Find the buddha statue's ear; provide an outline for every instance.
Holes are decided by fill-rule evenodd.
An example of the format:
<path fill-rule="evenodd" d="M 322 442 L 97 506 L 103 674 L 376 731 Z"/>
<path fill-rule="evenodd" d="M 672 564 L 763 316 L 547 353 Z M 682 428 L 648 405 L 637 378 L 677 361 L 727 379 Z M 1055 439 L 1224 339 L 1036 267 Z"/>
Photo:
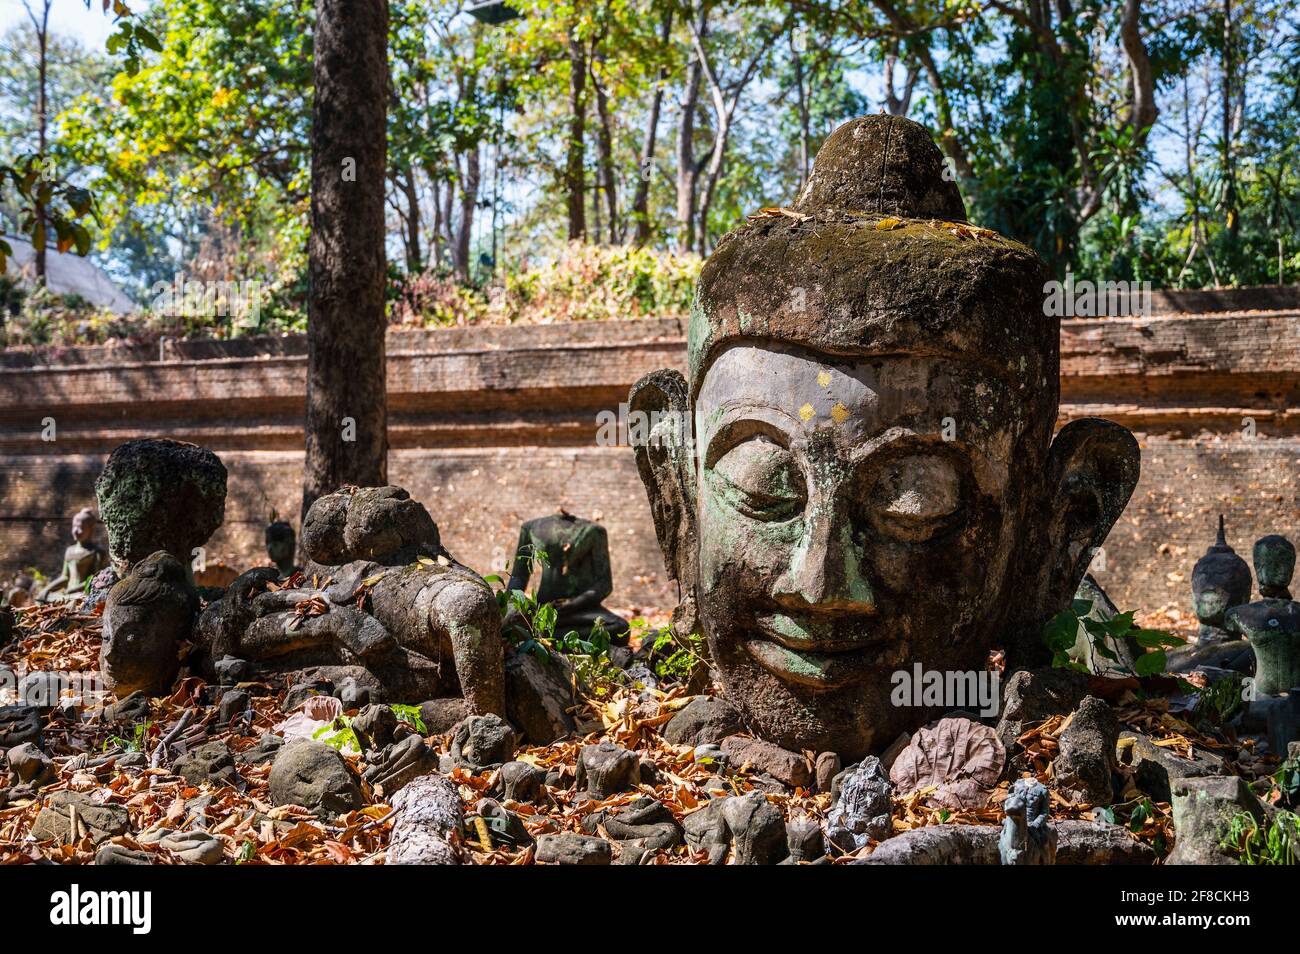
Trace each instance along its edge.
<path fill-rule="evenodd" d="M 696 631 L 695 596 L 697 549 L 696 512 L 696 481 L 688 387 L 682 375 L 674 370 L 666 369 L 650 373 L 639 380 L 629 393 L 629 408 L 631 419 L 646 423 L 641 427 L 631 429 L 638 469 L 649 499 L 656 533 L 669 577 L 677 581 L 681 589 L 682 604 L 674 618 L 674 624 Z"/>
<path fill-rule="evenodd" d="M 1046 529 L 1046 557 L 1042 569 L 1044 577 L 1040 582 L 1041 612 L 1050 617 L 1069 605 L 1094 556 L 1127 505 L 1140 475 L 1140 450 L 1130 430 L 1107 420 L 1086 418 L 1068 423 L 1057 435 L 1050 448 L 1044 499 L 1050 515 Z"/>

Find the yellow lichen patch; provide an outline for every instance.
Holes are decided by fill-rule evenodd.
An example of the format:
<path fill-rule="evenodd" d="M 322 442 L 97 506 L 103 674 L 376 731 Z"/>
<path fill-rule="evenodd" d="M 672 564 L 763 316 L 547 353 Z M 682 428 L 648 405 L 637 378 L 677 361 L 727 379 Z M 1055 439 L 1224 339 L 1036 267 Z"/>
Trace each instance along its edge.
<path fill-rule="evenodd" d="M 818 374 L 817 381 L 818 385 L 823 388 L 829 388 L 832 378 L 832 377 L 829 371 L 823 371 Z"/>
<path fill-rule="evenodd" d="M 831 410 L 831 416 L 835 423 L 840 424 L 844 423 L 850 415 L 849 410 L 842 403 L 837 402 Z"/>
<path fill-rule="evenodd" d="M 815 415 L 815 410 L 811 403 L 805 403 L 799 410 L 799 415 L 802 421 L 810 421 Z"/>

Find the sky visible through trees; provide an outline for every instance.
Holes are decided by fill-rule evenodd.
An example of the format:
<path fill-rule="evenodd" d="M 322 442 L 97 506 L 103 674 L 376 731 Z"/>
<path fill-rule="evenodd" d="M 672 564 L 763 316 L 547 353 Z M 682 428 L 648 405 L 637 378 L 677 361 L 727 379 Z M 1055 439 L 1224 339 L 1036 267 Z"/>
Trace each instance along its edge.
<path fill-rule="evenodd" d="M 794 201 L 815 150 L 830 129 L 856 115 L 884 110 L 919 120 L 935 134 L 975 221 L 1033 245 L 1056 273 L 1184 287 L 1295 282 L 1300 274 L 1300 73 L 1300 15 L 1286 2 L 1155 0 L 921 0 L 851 0 L 715 3 L 708 0 L 516 1 L 519 18 L 482 24 L 450 0 L 390 0 L 386 242 L 393 309 L 416 319 L 486 306 L 486 288 L 537 301 L 538 270 L 570 254 L 574 240 L 616 256 L 646 250 L 631 283 L 647 284 L 706 253 L 749 212 Z M 259 328 L 301 327 L 305 304 L 313 4 L 305 0 L 160 0 L 133 4 L 130 20 L 151 32 L 132 75 L 99 2 L 52 0 L 46 53 L 47 137 L 42 153 L 39 132 L 39 39 L 22 0 L 1 0 L 0 164 L 19 164 L 39 153 L 62 185 L 90 190 L 99 220 L 84 216 L 93 258 L 145 305 L 154 286 L 176 274 L 257 281 L 269 292 Z M 24 232 L 21 200 L 12 188 L 0 194 L 4 234 Z"/>

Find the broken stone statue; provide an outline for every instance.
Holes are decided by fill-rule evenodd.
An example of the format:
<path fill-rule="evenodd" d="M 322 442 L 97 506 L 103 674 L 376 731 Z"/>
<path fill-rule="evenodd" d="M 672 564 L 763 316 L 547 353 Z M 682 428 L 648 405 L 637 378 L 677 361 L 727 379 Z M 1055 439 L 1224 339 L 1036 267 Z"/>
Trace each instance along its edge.
<path fill-rule="evenodd" d="M 626 645 L 629 626 L 626 620 L 600 605 L 612 593 L 613 585 L 607 532 L 599 523 L 577 517 L 562 510 L 556 514 L 527 521 L 521 528 L 509 582 L 509 589 L 526 590 L 535 562 L 541 565 L 541 578 L 535 595 L 538 603 L 553 603 L 558 613 L 555 631 L 558 636 L 574 630 L 585 638 L 599 622 L 615 644 Z"/>
<path fill-rule="evenodd" d="M 40 603 L 80 598 L 83 594 L 85 584 L 107 565 L 107 556 L 96 540 L 100 520 L 91 508 L 83 508 L 73 517 L 72 528 L 73 544 L 67 547 L 64 552 L 60 574 L 43 587 L 37 596 Z"/>
<path fill-rule="evenodd" d="M 1216 541 L 1194 565 L 1192 575 L 1192 608 L 1200 624 L 1196 644 L 1177 648 L 1168 654 L 1168 671 L 1173 672 L 1188 672 L 1203 665 L 1249 673 L 1254 663 L 1251 645 L 1241 641 L 1238 634 L 1227 627 L 1226 613 L 1232 608 L 1250 602 L 1252 579 L 1249 567 L 1226 541 L 1224 517 L 1220 514 Z"/>
<path fill-rule="evenodd" d="M 1276 695 L 1300 686 L 1300 603 L 1289 598 L 1289 586 L 1295 563 L 1295 549 L 1285 537 L 1271 534 L 1258 540 L 1252 551 L 1262 599 L 1233 607 L 1226 612 L 1224 626 L 1231 633 L 1245 638 L 1253 649 L 1255 660 L 1254 690 L 1263 695 Z"/>
<path fill-rule="evenodd" d="M 1041 625 L 1069 604 L 1091 559 L 1126 504 L 1139 476 L 1140 450 L 1128 429 L 1100 419 L 1073 420 L 1052 439 L 1059 405 L 1059 321 L 1044 314 L 1045 267 L 1030 248 L 969 224 L 955 184 L 944 177 L 941 156 L 925 128 L 898 116 L 874 115 L 853 120 L 830 134 L 796 206 L 760 215 L 722 239 L 702 270 L 689 324 L 687 376 L 665 369 L 641 378 L 630 393 L 631 412 L 653 423 L 635 451 L 669 574 L 683 589 L 673 628 L 705 633 L 727 697 L 755 733 L 790 750 L 836 751 L 849 763 L 942 714 L 940 710 L 890 705 L 891 673 L 904 666 L 981 671 L 993 646 L 1006 648 L 1008 671 L 1046 663 Z"/>
<path fill-rule="evenodd" d="M 263 673 L 309 670 L 309 675 L 339 684 L 348 679 L 369 690 L 373 701 L 418 703 L 433 698 L 463 695 L 469 713 L 504 713 L 503 647 L 497 603 L 489 586 L 480 576 L 453 560 L 441 546 L 438 528 L 424 507 L 400 487 L 346 488 L 318 499 L 306 514 L 301 538 L 309 561 L 302 571 L 319 585 L 273 590 L 281 574 L 276 567 L 255 568 L 238 577 L 220 600 L 208 605 L 199 622 L 199 638 L 211 666 L 228 656 L 246 660 Z"/>
<path fill-rule="evenodd" d="M 100 513 L 108 533 L 109 557 L 119 577 L 125 577 L 133 565 L 160 550 L 167 552 L 184 567 L 188 578 L 192 580 L 191 559 L 223 522 L 228 471 L 212 451 L 188 443 L 164 439 L 140 439 L 121 444 L 110 455 L 95 485 Z"/>

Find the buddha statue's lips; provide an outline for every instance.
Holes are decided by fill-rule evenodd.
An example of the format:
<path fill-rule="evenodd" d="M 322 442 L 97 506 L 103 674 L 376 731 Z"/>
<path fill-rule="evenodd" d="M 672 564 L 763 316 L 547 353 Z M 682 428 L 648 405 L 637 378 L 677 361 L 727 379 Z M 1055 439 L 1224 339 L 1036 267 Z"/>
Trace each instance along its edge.
<path fill-rule="evenodd" d="M 883 638 L 857 628 L 851 633 L 831 619 L 815 619 L 808 616 L 793 616 L 779 613 L 759 616 L 756 620 L 757 634 L 745 640 L 744 645 L 757 662 L 783 680 L 823 689 L 835 688 L 857 681 L 880 666 Z"/>

